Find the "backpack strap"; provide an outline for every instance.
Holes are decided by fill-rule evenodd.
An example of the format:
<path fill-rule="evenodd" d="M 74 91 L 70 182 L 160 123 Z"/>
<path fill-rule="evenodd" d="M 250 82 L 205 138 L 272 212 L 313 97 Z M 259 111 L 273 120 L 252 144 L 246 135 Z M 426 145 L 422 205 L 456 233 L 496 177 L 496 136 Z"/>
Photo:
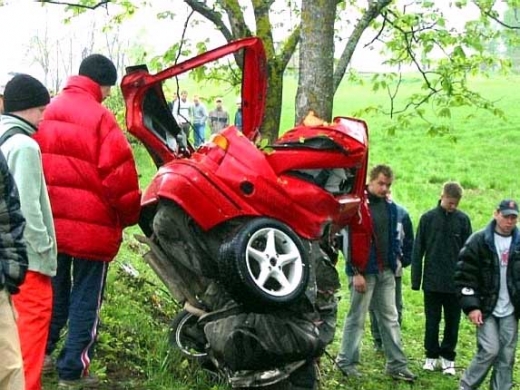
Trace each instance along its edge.
<path fill-rule="evenodd" d="M 22 129 L 22 128 L 16 126 L 9 129 L 0 136 L 0 146 L 4 144 L 9 138 L 16 134 L 25 134 L 25 133 Z"/>

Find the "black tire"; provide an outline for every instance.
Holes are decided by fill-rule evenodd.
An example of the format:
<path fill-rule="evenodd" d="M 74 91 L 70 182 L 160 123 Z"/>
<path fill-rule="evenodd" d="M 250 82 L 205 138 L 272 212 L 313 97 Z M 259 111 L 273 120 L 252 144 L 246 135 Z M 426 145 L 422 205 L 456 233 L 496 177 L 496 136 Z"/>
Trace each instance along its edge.
<path fill-rule="evenodd" d="M 306 290 L 310 273 L 308 256 L 301 239 L 288 226 L 275 220 L 264 218 L 258 218 L 246 222 L 236 231 L 234 235 L 222 244 L 219 253 L 219 277 L 234 299 L 248 305 L 248 309 L 263 311 L 267 307 L 278 307 L 292 304 L 302 296 Z"/>
<path fill-rule="evenodd" d="M 169 341 L 170 347 L 179 351 L 186 357 L 192 360 L 198 361 L 200 363 L 206 363 L 209 359 L 206 349 L 206 339 L 203 330 L 197 325 L 198 317 L 185 310 L 182 310 L 176 314 L 171 323 L 169 330 Z"/>
<path fill-rule="evenodd" d="M 173 261 L 178 262 L 198 276 L 212 278 L 218 271 L 218 265 L 207 245 L 207 234 L 203 232 L 193 219 L 188 215 L 184 209 L 174 202 L 162 198 L 157 207 L 153 222 L 153 231 L 155 235 L 155 239 L 159 244 L 163 250 Z"/>

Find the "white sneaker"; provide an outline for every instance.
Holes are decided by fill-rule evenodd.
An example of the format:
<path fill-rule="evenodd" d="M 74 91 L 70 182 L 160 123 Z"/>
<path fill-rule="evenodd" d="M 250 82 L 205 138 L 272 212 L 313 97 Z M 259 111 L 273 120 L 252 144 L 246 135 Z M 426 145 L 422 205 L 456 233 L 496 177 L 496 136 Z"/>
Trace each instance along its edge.
<path fill-rule="evenodd" d="M 452 375 L 453 377 L 456 373 L 455 370 L 454 361 L 446 360 L 448 359 L 441 358 L 441 363 L 443 374 L 448 375 Z"/>
<path fill-rule="evenodd" d="M 433 371 L 436 369 L 437 365 L 438 364 L 437 359 L 430 358 L 426 358 L 425 362 L 423 366 L 423 370 L 429 371 Z"/>

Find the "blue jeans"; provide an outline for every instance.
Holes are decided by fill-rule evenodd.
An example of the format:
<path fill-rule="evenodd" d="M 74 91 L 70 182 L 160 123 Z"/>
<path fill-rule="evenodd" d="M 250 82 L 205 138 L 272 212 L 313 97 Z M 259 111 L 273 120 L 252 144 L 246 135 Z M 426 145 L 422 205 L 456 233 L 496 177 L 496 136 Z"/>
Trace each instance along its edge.
<path fill-rule="evenodd" d="M 46 354 L 50 355 L 54 350 L 60 338 L 62 330 L 68 321 L 68 331 L 66 340 L 57 360 L 57 369 L 60 378 L 68 380 L 78 379 L 88 372 L 99 325 L 99 314 L 102 303 L 108 268 L 108 262 L 86 260 L 75 258 L 66 254 L 58 254 L 57 275 L 52 279 L 53 295 L 53 309 L 49 335 L 47 343 Z"/>
<path fill-rule="evenodd" d="M 373 307 L 372 302 L 369 307 L 370 320 L 371 326 L 371 332 L 374 343 L 374 346 L 378 349 L 382 349 L 382 344 L 381 335 L 375 313 Z M 398 314 L 398 320 L 400 327 L 402 324 L 403 299 L 402 294 L 402 277 L 395 277 L 395 299 L 396 307 Z"/>
<path fill-rule="evenodd" d="M 203 123 L 201 124 L 193 124 L 194 130 L 194 143 L 195 147 L 197 147 L 204 143 L 205 137 L 205 124 Z"/>
<path fill-rule="evenodd" d="M 493 370 L 490 382 L 490 389 L 495 390 L 508 390 L 512 388 L 512 374 L 518 335 L 518 322 L 514 314 L 506 317 L 500 318 L 492 316 L 485 319 L 483 325 L 477 328 L 477 353 L 464 373 L 461 379 L 460 388 L 466 390 L 478 388 L 482 383 L 491 369 Z"/>
<path fill-rule="evenodd" d="M 353 287 L 353 278 L 349 276 L 350 302 L 350 308 L 345 321 L 340 351 L 336 360 L 338 366 L 345 371 L 349 371 L 357 365 L 360 361 L 359 351 L 364 329 L 365 322 L 369 307 L 372 301 L 374 313 L 378 322 L 384 351 L 386 358 L 386 370 L 391 373 L 407 367 L 407 360 L 401 347 L 401 335 L 395 301 L 395 276 L 391 270 L 385 270 L 379 274 L 365 275 L 366 285 L 366 293 L 358 293 Z"/>

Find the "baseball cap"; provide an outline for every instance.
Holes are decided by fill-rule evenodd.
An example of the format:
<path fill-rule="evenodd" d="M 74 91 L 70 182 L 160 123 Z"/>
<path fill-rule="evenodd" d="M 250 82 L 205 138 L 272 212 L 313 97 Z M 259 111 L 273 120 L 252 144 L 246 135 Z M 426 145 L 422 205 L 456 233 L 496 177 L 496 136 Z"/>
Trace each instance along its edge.
<path fill-rule="evenodd" d="M 519 212 L 518 203 L 511 199 L 505 199 L 500 202 L 497 208 L 497 212 L 498 210 L 503 216 L 507 216 L 512 215 L 518 216 Z"/>

